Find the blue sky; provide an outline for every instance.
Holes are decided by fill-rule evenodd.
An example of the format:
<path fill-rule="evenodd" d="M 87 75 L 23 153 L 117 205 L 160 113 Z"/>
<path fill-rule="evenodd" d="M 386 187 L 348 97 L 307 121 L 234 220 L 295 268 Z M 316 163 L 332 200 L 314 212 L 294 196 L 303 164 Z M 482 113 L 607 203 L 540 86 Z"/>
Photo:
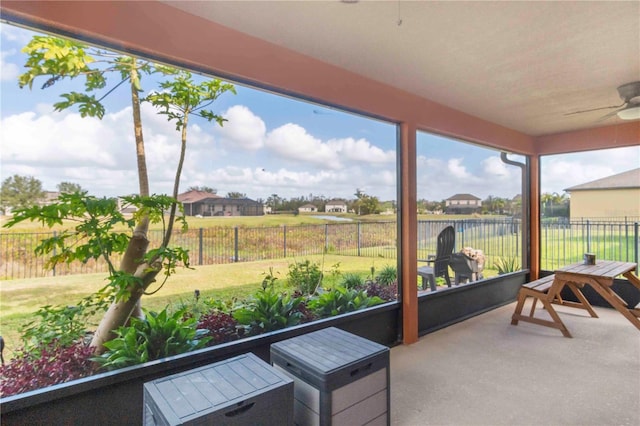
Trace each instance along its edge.
<path fill-rule="evenodd" d="M 357 189 L 386 201 L 396 199 L 396 129 L 394 125 L 236 85 L 237 95 L 224 95 L 213 106 L 214 111 L 229 120 L 223 128 L 207 122 L 194 120 L 189 129 L 187 156 L 181 183 L 182 192 L 190 186 L 202 185 L 216 188 L 221 195 L 231 192 L 241 192 L 254 199 L 267 199 L 272 193 L 287 198 L 313 194 L 333 198 L 352 198 Z M 39 89 L 45 79 L 35 82 L 33 90 L 18 89 L 17 78 L 24 68 L 25 56 L 19 51 L 35 33 L 0 23 L 1 60 L 0 69 L 0 121 L 1 126 L 0 177 L 4 179 L 15 174 L 33 176 L 41 180 L 45 190 L 53 190 L 62 181 L 78 183 L 92 194 L 100 196 L 116 196 L 137 192 L 137 179 L 129 97 L 124 86 L 106 99 L 107 112 L 103 120 L 83 118 L 74 110 L 55 113 L 52 106 L 64 91 L 81 89 L 73 83 L 56 84 L 45 90 Z M 439 201 L 458 193 L 471 193 L 483 199 L 490 195 L 511 198 L 520 192 L 520 173 L 517 168 L 503 164 L 499 158 L 500 152 L 420 132 L 418 136 L 418 197 Z M 568 187 L 638 167 L 640 163 L 640 147 L 603 152 L 563 155 L 543 159 L 543 192 L 559 192 Z M 174 127 L 147 104 L 142 104 L 143 125 L 152 193 L 170 193 L 178 156 L 179 136 Z M 156 88 L 153 78 L 145 78 L 143 88 L 150 90 Z"/>

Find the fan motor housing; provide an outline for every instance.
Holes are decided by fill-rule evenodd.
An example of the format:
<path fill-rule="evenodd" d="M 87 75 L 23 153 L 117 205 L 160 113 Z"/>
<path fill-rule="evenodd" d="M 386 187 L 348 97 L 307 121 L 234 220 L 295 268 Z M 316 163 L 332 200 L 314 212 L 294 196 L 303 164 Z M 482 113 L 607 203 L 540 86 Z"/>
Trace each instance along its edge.
<path fill-rule="evenodd" d="M 620 96 L 625 102 L 630 103 L 640 103 L 640 81 L 636 82 L 633 82 L 622 85 L 617 88 Z"/>

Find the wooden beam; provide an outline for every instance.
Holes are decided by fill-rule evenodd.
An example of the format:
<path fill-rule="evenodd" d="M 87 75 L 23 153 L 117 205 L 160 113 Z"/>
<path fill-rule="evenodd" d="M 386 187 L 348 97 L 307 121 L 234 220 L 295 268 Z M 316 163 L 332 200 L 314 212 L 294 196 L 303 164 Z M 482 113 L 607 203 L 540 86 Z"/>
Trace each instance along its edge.
<path fill-rule="evenodd" d="M 631 121 L 607 126 L 543 136 L 535 138 L 535 142 L 536 154 L 542 155 L 572 153 L 584 151 L 615 148 L 640 145 L 640 121 Z"/>
<path fill-rule="evenodd" d="M 416 172 L 416 126 L 403 122 L 399 127 L 400 132 L 398 153 L 399 157 L 398 165 L 400 185 L 399 203 L 400 211 L 398 217 L 400 221 L 399 229 L 401 277 L 402 312 L 402 340 L 406 345 L 418 341 L 418 316 L 417 283 L 417 193 Z"/>
<path fill-rule="evenodd" d="M 540 260 L 540 156 L 530 156 L 530 177 L 529 181 L 530 187 L 530 218 L 529 222 L 530 238 L 530 254 L 529 265 L 531 273 L 530 280 L 536 280 L 539 278 L 541 265 Z"/>

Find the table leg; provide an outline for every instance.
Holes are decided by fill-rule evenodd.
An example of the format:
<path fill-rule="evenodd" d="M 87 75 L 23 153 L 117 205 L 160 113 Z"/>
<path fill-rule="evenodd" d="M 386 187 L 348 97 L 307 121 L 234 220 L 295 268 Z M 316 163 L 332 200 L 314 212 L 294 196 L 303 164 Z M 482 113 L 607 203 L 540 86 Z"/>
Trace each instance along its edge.
<path fill-rule="evenodd" d="M 627 280 L 639 290 L 640 290 L 640 279 L 631 271 L 627 272 L 622 275 L 627 278 Z"/>
<path fill-rule="evenodd" d="M 580 302 L 578 303 L 567 301 L 561 299 L 559 304 L 571 307 L 584 309 L 588 311 L 591 317 L 598 318 L 598 316 L 594 310 L 591 305 L 575 283 L 569 282 L 566 284 Z"/>
<path fill-rule="evenodd" d="M 552 318 L 557 327 L 562 333 L 566 337 L 572 338 L 570 333 L 549 301 L 541 297 L 541 301 L 548 312 Z"/>
<path fill-rule="evenodd" d="M 594 280 L 596 282 L 589 282 L 593 289 L 601 295 L 611 306 L 617 310 L 626 318 L 638 329 L 640 330 L 640 321 L 630 310 L 625 303 L 619 300 L 619 296 L 616 294 L 606 286 Z"/>

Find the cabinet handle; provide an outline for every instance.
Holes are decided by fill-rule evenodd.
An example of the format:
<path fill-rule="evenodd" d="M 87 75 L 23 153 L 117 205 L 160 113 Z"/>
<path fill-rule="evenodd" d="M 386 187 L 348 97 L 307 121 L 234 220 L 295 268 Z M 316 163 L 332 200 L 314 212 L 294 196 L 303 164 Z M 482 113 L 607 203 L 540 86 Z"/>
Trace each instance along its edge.
<path fill-rule="evenodd" d="M 239 407 L 224 414 L 227 417 L 234 417 L 241 414 L 245 413 L 253 407 L 255 403 L 252 402 L 252 403 L 245 405 Z"/>
<path fill-rule="evenodd" d="M 368 370 L 372 367 L 372 363 L 368 363 L 368 364 L 360 368 L 355 369 L 350 372 L 350 376 L 352 376 L 352 377 L 360 373 Z"/>

